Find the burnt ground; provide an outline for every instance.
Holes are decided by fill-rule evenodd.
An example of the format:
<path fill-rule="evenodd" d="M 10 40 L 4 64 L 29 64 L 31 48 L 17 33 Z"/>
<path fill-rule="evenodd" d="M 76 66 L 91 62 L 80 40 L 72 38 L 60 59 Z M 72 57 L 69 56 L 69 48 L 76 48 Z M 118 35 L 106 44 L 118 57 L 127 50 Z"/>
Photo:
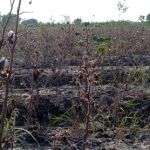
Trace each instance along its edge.
<path fill-rule="evenodd" d="M 15 128 L 23 128 L 32 133 L 32 135 L 36 138 L 36 142 L 28 133 L 19 133 L 21 140 L 16 141 L 16 149 L 22 145 L 21 149 L 30 149 L 36 147 L 38 142 L 42 150 L 43 149 L 61 149 L 66 150 L 83 149 L 84 124 L 85 116 L 83 107 L 79 105 L 78 113 L 75 110 L 76 104 L 80 104 L 80 99 L 78 87 L 75 82 L 76 76 L 79 70 L 79 66 L 69 66 L 58 69 L 54 72 L 49 68 L 45 69 L 36 83 L 32 82 L 32 69 L 26 69 L 22 70 L 16 69 L 11 82 L 11 93 L 9 99 L 8 113 L 7 115 L 9 119 L 11 118 L 10 114 L 15 110 L 16 114 Z M 134 66 L 129 64 L 129 58 L 123 59 L 125 63 L 117 64 L 116 59 L 112 58 L 108 64 L 112 64 L 112 66 L 107 66 L 107 61 L 104 61 L 105 65 L 103 67 L 97 66 L 98 73 L 97 84 L 92 87 L 92 99 L 93 103 L 91 119 L 91 132 L 86 144 L 87 148 L 93 150 L 137 150 L 148 150 L 150 147 L 150 93 L 149 89 L 150 83 L 150 78 L 149 59 L 141 59 L 146 66 Z M 1 89 L 1 100 L 2 102 L 4 92 Z M 78 121 L 75 122 L 77 115 L 78 114 Z"/>

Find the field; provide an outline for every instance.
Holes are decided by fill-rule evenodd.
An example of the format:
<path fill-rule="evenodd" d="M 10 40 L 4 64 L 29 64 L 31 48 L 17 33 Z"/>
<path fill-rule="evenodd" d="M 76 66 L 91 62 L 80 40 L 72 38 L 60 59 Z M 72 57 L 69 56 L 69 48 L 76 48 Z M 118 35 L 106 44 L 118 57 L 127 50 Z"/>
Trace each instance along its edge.
<path fill-rule="evenodd" d="M 13 54 L 13 60 L 11 72 L 7 72 L 6 76 L 1 76 L 0 81 L 1 85 L 0 90 L 0 108 L 1 116 L 4 116 L 1 129 L 2 138 L 0 140 L 2 149 L 33 149 L 78 150 L 82 149 L 97 150 L 148 150 L 150 147 L 150 57 L 150 28 L 148 23 L 122 22 L 92 23 L 70 24 L 72 23 L 62 24 L 48 24 L 40 23 L 35 26 L 30 24 L 26 25 L 20 23 L 18 27 L 18 37 Z M 7 57 L 11 62 L 12 58 L 11 44 L 6 40 L 1 49 L 0 56 Z M 13 25 L 9 25 L 6 34 L 10 30 L 15 29 Z"/>

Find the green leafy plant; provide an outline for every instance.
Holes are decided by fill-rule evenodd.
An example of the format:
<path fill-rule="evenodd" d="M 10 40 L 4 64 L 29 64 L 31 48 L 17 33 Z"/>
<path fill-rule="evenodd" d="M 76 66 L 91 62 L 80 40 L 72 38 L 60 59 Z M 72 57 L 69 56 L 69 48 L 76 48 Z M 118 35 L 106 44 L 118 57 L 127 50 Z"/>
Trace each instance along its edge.
<path fill-rule="evenodd" d="M 106 38 L 102 37 L 94 36 L 93 39 L 96 45 L 96 51 L 98 54 L 103 56 L 104 55 L 108 53 L 110 49 L 111 38 L 110 40 L 110 38 Z"/>
<path fill-rule="evenodd" d="M 136 84 L 141 83 L 145 82 L 144 81 L 145 75 L 144 71 L 140 69 L 141 70 L 134 70 L 130 72 L 130 78 L 132 82 Z"/>
<path fill-rule="evenodd" d="M 133 112 L 130 113 L 124 117 L 123 117 L 119 126 L 124 127 L 129 126 L 131 128 L 139 127 L 139 122 L 140 120 L 137 113 L 131 113 Z"/>
<path fill-rule="evenodd" d="M 70 114 L 72 114 L 71 110 L 73 109 L 71 107 L 69 110 L 62 114 L 58 116 L 53 116 L 52 119 L 51 117 L 49 122 L 50 126 L 58 126 L 62 123 L 67 124 L 72 124 L 73 119 L 72 121 L 72 115 Z"/>

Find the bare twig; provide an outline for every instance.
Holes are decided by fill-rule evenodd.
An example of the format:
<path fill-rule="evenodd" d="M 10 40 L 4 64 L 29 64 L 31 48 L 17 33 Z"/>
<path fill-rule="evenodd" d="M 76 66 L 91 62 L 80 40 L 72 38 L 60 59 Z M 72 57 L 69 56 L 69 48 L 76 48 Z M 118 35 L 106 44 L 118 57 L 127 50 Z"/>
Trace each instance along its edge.
<path fill-rule="evenodd" d="M 32 12 L 23 11 L 24 12 L 20 12 L 19 16 L 20 15 L 27 13 L 34 13 Z"/>
<path fill-rule="evenodd" d="M 3 27 L 2 32 L 2 36 L 0 42 L 0 51 L 2 47 L 3 46 L 5 33 L 10 19 L 12 14 L 12 11 L 14 6 L 15 0 L 11 1 L 10 0 L 11 8 L 10 6 L 10 11 L 9 11 L 7 19 L 5 25 Z"/>
<path fill-rule="evenodd" d="M 12 69 L 14 57 L 15 48 L 17 43 L 18 28 L 19 22 L 19 14 L 22 0 L 19 0 L 17 11 L 17 15 L 15 29 L 15 39 L 13 44 L 10 49 L 11 51 L 11 57 L 10 64 L 10 68 L 8 72 L 8 74 L 6 78 L 5 94 L 5 96 L 2 108 L 1 117 L 0 124 L 1 122 L 0 127 L 0 150 L 2 150 L 2 140 L 3 136 L 4 126 L 5 121 L 7 112 L 7 104 L 8 100 L 9 90 L 10 81 L 12 73 Z"/>

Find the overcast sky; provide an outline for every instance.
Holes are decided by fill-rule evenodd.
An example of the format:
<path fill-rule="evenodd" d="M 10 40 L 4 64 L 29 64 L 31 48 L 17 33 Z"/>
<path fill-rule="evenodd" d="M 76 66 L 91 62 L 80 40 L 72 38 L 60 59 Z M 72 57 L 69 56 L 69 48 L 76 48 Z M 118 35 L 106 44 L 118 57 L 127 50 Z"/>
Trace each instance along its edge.
<path fill-rule="evenodd" d="M 119 16 L 119 14 L 117 8 L 117 4 L 118 0 L 32 0 L 32 5 L 28 5 L 30 4 L 28 2 L 31 0 L 23 0 L 22 11 L 26 11 L 33 12 L 28 14 L 23 14 L 22 17 L 23 19 L 34 18 L 35 18 L 41 21 L 47 22 L 51 20 L 51 19 L 56 21 L 56 22 L 65 20 L 63 16 L 70 16 L 72 22 L 75 18 L 82 18 L 82 20 L 87 21 L 101 21 L 118 20 Z M 150 11 L 150 0 L 126 0 L 128 4 L 126 4 L 129 8 L 127 12 L 123 15 L 120 17 L 126 20 L 132 20 L 136 21 L 140 15 L 147 15 Z M 0 10 L 1 14 L 4 14 L 8 12 L 9 8 L 9 4 L 10 0 L 0 0 Z"/>

